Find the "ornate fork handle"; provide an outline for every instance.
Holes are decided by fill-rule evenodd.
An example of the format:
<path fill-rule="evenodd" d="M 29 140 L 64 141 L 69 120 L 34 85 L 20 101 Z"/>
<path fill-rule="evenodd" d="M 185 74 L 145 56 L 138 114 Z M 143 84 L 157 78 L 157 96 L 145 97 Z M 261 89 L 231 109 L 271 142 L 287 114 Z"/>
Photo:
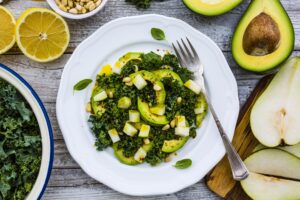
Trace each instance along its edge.
<path fill-rule="evenodd" d="M 221 136 L 223 142 L 227 153 L 227 157 L 229 161 L 231 168 L 234 180 L 238 180 L 237 181 L 243 180 L 247 178 L 249 174 L 249 172 L 237 152 L 232 145 L 215 111 L 204 89 L 204 95 L 208 104 L 210 110 L 214 119 Z"/>

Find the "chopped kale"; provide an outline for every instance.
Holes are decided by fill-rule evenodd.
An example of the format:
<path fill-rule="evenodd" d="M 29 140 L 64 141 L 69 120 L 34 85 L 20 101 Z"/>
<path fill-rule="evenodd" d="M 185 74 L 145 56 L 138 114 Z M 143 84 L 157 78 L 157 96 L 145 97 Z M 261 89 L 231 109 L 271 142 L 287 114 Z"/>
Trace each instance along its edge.
<path fill-rule="evenodd" d="M 42 148 L 41 138 L 37 121 L 29 105 L 17 90 L 10 84 L 0 78 L 0 116 L 1 114 L 0 123 L 0 199 L 10 199 L 19 200 L 24 199 L 31 190 L 36 179 L 40 168 Z"/>
<path fill-rule="evenodd" d="M 149 52 L 151 53 L 143 54 L 141 56 L 141 60 L 142 58 L 141 65 L 141 69 L 150 71 L 158 69 L 162 66 L 162 57 L 159 55 L 153 52 Z"/>
<path fill-rule="evenodd" d="M 147 79 L 147 84 L 143 89 L 139 90 L 134 86 L 132 82 L 123 82 L 124 77 L 128 77 L 132 74 L 140 70 L 146 70 L 151 74 L 152 71 L 160 69 L 169 69 L 177 73 L 184 82 L 193 78 L 193 73 L 187 69 L 180 66 L 175 55 L 169 54 L 162 56 L 153 52 L 145 54 L 141 54 L 140 59 L 129 60 L 123 67 L 120 74 L 114 73 L 110 75 L 97 75 L 95 88 L 93 93 L 104 90 L 108 93 L 114 93 L 100 102 L 94 102 L 95 106 L 100 106 L 104 111 L 97 114 L 91 114 L 89 121 L 91 124 L 91 128 L 96 138 L 95 146 L 97 150 L 101 151 L 113 145 L 110 137 L 108 131 L 115 128 L 119 134 L 120 139 L 117 144 L 117 148 L 122 150 L 123 156 L 132 160 L 137 150 L 142 147 L 144 143 L 144 139 L 138 136 L 138 132 L 133 136 L 122 133 L 125 123 L 129 121 L 129 110 L 135 110 L 139 111 L 137 99 L 140 98 L 150 106 L 157 105 L 157 92 L 153 87 L 153 82 L 158 81 L 158 77 L 154 73 L 151 77 L 151 81 Z M 164 84 L 164 89 L 166 94 L 164 103 L 165 107 L 165 116 L 170 123 L 178 114 L 185 116 L 190 128 L 189 137 L 196 138 L 196 130 L 195 125 L 196 115 L 194 112 L 198 96 L 190 90 L 182 85 L 182 83 L 172 77 L 167 76 L 159 80 Z M 153 126 L 153 124 L 149 123 L 141 116 L 141 124 L 129 122 L 137 129 L 143 124 L 147 124 L 151 126 L 150 133 L 148 138 L 152 146 L 147 150 L 147 154 L 144 161 L 152 165 L 156 165 L 164 161 L 169 154 L 161 150 L 165 140 L 179 139 L 181 137 L 175 134 L 175 129 L 171 128 L 163 131 L 161 126 Z M 127 109 L 118 108 L 118 100 L 125 96 L 131 99 L 131 106 Z M 181 101 L 177 102 L 180 97 Z"/>

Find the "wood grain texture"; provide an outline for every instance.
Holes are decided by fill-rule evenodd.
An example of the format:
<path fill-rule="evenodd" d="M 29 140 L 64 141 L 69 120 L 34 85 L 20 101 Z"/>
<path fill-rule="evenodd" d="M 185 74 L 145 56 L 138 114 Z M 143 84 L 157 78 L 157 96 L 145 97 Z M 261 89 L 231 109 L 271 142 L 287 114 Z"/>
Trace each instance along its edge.
<path fill-rule="evenodd" d="M 272 79 L 273 75 L 268 75 L 261 79 L 247 100 L 240 112 L 235 132 L 232 143 L 235 148 L 243 160 L 250 155 L 253 150 L 259 143 L 254 136 L 251 130 L 250 123 L 250 116 L 252 108 L 258 98 L 269 84 Z M 247 196 L 242 190 L 237 181 L 233 180 L 231 173 L 231 169 L 227 157 L 224 157 L 214 168 L 206 177 L 206 182 L 209 188 L 220 196 L 228 200 L 241 200 L 239 199 L 248 200 Z"/>
<path fill-rule="evenodd" d="M 174 194 L 154 197 L 136 198 L 131 197 L 118 193 L 88 177 L 71 157 L 67 150 L 61 133 L 57 123 L 55 111 L 55 104 L 57 92 L 63 67 L 78 44 L 90 35 L 97 29 L 107 22 L 120 17 L 154 13 L 165 15 L 181 19 L 212 38 L 224 52 L 226 58 L 237 80 L 239 92 L 240 103 L 243 104 L 261 76 L 244 71 L 238 67 L 232 58 L 230 51 L 230 42 L 234 28 L 250 1 L 251 0 L 245 0 L 241 5 L 225 15 L 210 18 L 198 15 L 187 9 L 180 0 L 165 0 L 164 2 L 154 1 L 151 8 L 147 11 L 137 10 L 123 0 L 109 0 L 104 10 L 92 18 L 78 21 L 67 20 L 71 31 L 71 42 L 64 56 L 54 62 L 42 64 L 31 61 L 21 54 L 18 48 L 15 47 L 4 55 L 0 55 L 0 62 L 10 67 L 19 73 L 30 83 L 40 96 L 44 103 L 51 119 L 55 137 L 55 156 L 53 172 L 47 189 L 43 198 L 47 200 L 70 199 L 99 199 L 120 200 L 135 199 L 194 200 L 198 199 L 209 200 L 219 199 L 216 195 L 209 190 L 202 181 L 179 192 Z M 288 12 L 294 25 L 296 36 L 294 55 L 300 55 L 300 6 L 299 1 L 281 0 L 282 3 Z M 42 1 L 22 0 L 11 0 L 6 6 L 18 17 L 26 8 L 35 7 L 49 7 L 46 2 Z"/>

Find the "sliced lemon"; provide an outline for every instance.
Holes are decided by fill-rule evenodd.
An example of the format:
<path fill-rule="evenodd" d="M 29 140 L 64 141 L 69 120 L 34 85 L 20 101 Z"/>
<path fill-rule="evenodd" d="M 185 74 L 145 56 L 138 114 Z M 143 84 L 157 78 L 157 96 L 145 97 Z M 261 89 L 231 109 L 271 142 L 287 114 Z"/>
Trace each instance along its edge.
<path fill-rule="evenodd" d="M 15 28 L 16 22 L 12 14 L 9 10 L 2 6 L 0 6 L 0 54 L 2 54 L 9 50 L 14 44 L 15 42 Z"/>
<path fill-rule="evenodd" d="M 57 14 L 52 11 L 48 9 L 40 8 L 31 8 L 24 11 L 17 21 L 16 30 L 16 37 L 17 43 L 22 52 L 29 58 L 38 62 L 48 62 L 54 60 L 58 58 L 63 54 L 67 47 L 69 43 L 70 37 L 68 26 L 64 19 Z"/>

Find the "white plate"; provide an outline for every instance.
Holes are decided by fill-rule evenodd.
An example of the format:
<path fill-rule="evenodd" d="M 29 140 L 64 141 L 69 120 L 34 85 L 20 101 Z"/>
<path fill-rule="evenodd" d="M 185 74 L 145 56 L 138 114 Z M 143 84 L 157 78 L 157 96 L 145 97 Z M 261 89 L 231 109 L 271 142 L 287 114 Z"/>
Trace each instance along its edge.
<path fill-rule="evenodd" d="M 221 159 L 225 152 L 222 142 L 214 122 L 210 114 L 206 118 L 201 128 L 197 130 L 197 139 L 192 139 L 179 151 L 177 156 L 170 163 L 163 163 L 155 167 L 144 164 L 137 166 L 128 166 L 120 163 L 114 155 L 111 148 L 101 152 L 97 151 L 94 146 L 95 140 L 87 122 L 89 116 L 85 111 L 85 106 L 89 99 L 94 82 L 86 90 L 73 94 L 73 86 L 79 81 L 86 78 L 95 79 L 96 75 L 104 64 L 114 64 L 116 60 L 126 52 L 135 51 L 147 52 L 165 49 L 173 52 L 169 43 L 153 40 L 149 30 L 154 27 L 160 28 L 164 31 L 169 42 L 174 41 L 182 37 L 188 36 L 196 48 L 203 62 L 208 81 L 208 88 L 214 106 L 230 138 L 232 138 L 239 110 L 237 86 L 235 79 L 221 51 L 213 41 L 206 36 L 184 22 L 180 20 L 158 15 L 144 15 L 142 16 L 128 17 L 115 20 L 101 27 L 91 36 L 79 45 L 64 68 L 57 99 L 57 118 L 67 146 L 72 156 L 85 172 L 93 178 L 122 193 L 139 196 L 144 195 L 157 195 L 173 193 L 178 191 L 199 181 Z M 173 167 L 174 163 L 184 158 L 190 158 L 194 162 L 190 168 L 183 170 L 179 170 Z"/>
<path fill-rule="evenodd" d="M 39 173 L 32 189 L 28 195 L 27 194 L 26 200 L 40 200 L 47 186 L 50 176 L 52 168 L 53 163 L 54 151 L 54 143 L 53 134 L 50 121 L 45 108 L 44 108 L 43 104 L 37 94 L 29 84 L 29 83 L 24 80 L 21 76 L 9 68 L 4 65 L 0 63 L 0 78 L 8 82 L 16 88 L 24 97 L 31 107 L 35 115 L 39 125 L 42 141 L 42 158 Z"/>

